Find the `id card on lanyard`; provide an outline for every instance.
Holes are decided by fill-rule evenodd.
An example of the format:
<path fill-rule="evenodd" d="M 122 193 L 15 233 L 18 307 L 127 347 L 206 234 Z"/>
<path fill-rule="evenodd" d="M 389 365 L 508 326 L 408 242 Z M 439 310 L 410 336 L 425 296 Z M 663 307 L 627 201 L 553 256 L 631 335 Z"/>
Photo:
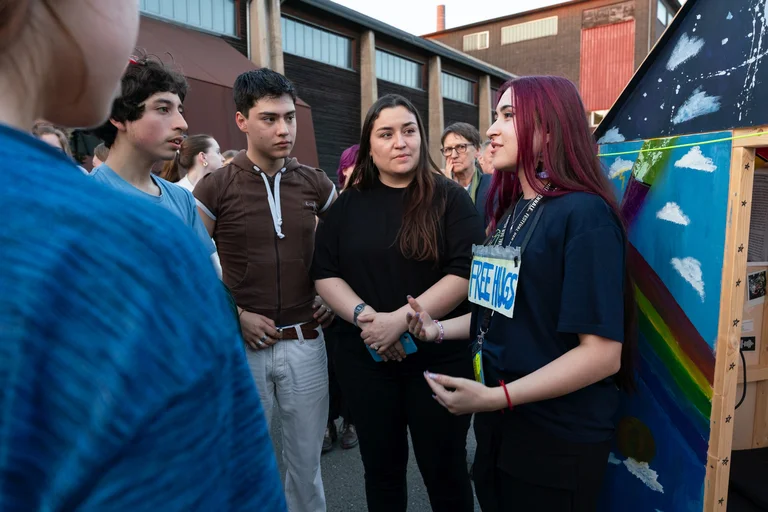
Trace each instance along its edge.
<path fill-rule="evenodd" d="M 473 346 L 473 365 L 475 380 L 485 385 L 482 356 L 484 339 L 488 331 L 491 319 L 497 312 L 509 318 L 513 318 L 517 287 L 523 252 L 539 220 L 543 207 L 543 196 L 539 193 L 521 214 L 522 216 L 512 232 L 508 240 L 505 239 L 510 225 L 515 223 L 514 210 L 508 215 L 502 229 L 495 234 L 489 245 L 473 246 L 473 256 L 469 286 L 469 301 L 480 306 L 479 333 Z M 521 246 L 512 248 L 511 244 L 530 218 L 531 226 L 526 235 Z M 550 190 L 548 185 L 544 190 Z"/>

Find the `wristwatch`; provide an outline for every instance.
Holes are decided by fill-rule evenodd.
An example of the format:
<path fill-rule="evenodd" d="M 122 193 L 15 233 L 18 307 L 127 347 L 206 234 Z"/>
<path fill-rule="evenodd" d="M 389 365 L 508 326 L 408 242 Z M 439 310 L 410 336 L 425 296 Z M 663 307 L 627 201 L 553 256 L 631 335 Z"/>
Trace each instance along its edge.
<path fill-rule="evenodd" d="M 353 322 L 355 326 L 358 326 L 358 317 L 367 306 L 367 304 L 363 303 L 361 303 L 355 307 L 353 317 Z"/>

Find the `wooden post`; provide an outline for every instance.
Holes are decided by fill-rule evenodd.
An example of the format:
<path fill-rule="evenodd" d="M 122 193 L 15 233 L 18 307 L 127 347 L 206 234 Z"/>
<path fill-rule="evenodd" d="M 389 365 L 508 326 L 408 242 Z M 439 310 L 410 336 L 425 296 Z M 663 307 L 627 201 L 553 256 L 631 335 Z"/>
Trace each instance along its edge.
<path fill-rule="evenodd" d="M 268 0 L 253 0 L 250 4 L 250 33 L 251 61 L 258 67 L 270 67 L 270 52 L 269 29 Z"/>
<path fill-rule="evenodd" d="M 360 126 L 362 126 L 369 109 L 378 99 L 376 68 L 376 59 L 375 36 L 374 32 L 369 30 L 363 33 L 360 40 L 360 75 L 361 97 L 361 115 Z"/>
<path fill-rule="evenodd" d="M 428 88 L 429 121 L 428 135 L 430 155 L 436 164 L 442 169 L 444 166 L 444 158 L 440 150 L 441 144 L 440 140 L 444 126 L 444 116 L 443 101 L 441 85 L 442 74 L 441 67 L 441 60 L 439 56 L 434 56 L 430 58 L 428 66 L 428 77 L 429 81 Z"/>
<path fill-rule="evenodd" d="M 718 335 L 716 347 L 715 379 L 710 422 L 711 426 L 705 484 L 704 507 L 705 512 L 726 510 L 727 503 L 736 387 L 738 378 L 741 318 L 743 312 L 747 254 L 754 168 L 754 149 L 734 147 L 732 151 L 722 278 Z"/>
<path fill-rule="evenodd" d="M 479 124 L 478 129 L 480 133 L 481 140 L 488 139 L 486 134 L 492 123 L 492 108 L 491 87 L 490 75 L 484 75 L 480 77 L 478 85 L 478 116 Z"/>
<path fill-rule="evenodd" d="M 284 64 L 282 46 L 282 32 L 280 0 L 270 0 L 268 8 L 269 26 L 269 41 L 270 69 L 284 75 Z"/>

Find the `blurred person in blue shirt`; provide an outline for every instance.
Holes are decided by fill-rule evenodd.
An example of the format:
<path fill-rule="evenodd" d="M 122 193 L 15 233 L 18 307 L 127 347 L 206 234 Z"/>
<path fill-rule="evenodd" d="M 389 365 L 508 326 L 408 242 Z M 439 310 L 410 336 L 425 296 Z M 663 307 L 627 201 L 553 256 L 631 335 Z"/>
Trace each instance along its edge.
<path fill-rule="evenodd" d="M 143 199 L 111 190 L 83 175 L 69 157 L 28 134 L 36 118 L 43 117 L 60 126 L 91 126 L 104 122 L 138 31 L 137 0 L 24 0 L 5 4 L 0 25 L 0 202 L 7 211 L 0 233 L 0 403 L 0 511 L 68 510 L 151 511 L 285 511 L 285 501 L 259 397 L 245 362 L 239 328 L 201 242 L 175 216 Z"/>

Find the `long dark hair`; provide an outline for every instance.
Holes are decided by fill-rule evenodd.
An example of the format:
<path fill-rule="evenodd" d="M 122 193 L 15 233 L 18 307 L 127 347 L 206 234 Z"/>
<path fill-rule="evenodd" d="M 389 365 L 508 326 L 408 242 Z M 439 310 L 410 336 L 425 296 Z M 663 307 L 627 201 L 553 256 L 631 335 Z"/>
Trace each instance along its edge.
<path fill-rule="evenodd" d="M 199 134 L 188 137 L 184 139 L 179 150 L 173 160 L 166 162 L 163 166 L 160 177 L 166 180 L 174 183 L 179 181 L 183 176 L 180 171 L 182 169 L 187 172 L 194 166 L 196 157 L 200 153 L 206 153 L 212 146 L 212 136 L 205 134 Z"/>
<path fill-rule="evenodd" d="M 611 185 L 597 155 L 597 147 L 588 126 L 584 105 L 574 84 L 565 78 L 550 76 L 527 76 L 508 81 L 498 90 L 497 103 L 506 90 L 511 88 L 514 97 L 515 111 L 514 118 L 518 149 L 517 172 L 495 172 L 489 195 L 496 198 L 497 208 L 493 208 L 494 201 L 488 201 L 487 212 L 492 218 L 492 232 L 504 213 L 522 193 L 518 172 L 522 169 L 528 182 L 537 193 L 546 196 L 557 196 L 577 191 L 597 194 L 609 205 L 620 222 L 627 245 L 627 224 L 621 213 Z M 617 386 L 628 391 L 635 390 L 634 374 L 637 345 L 637 309 L 634 286 L 627 259 L 628 250 L 625 246 L 624 310 L 624 338 L 621 357 L 621 368 L 616 377 Z M 536 175 L 538 166 L 544 169 L 556 190 L 545 191 Z M 534 136 L 537 132 L 547 134 L 548 142 L 544 144 L 540 153 L 534 153 Z"/>
<path fill-rule="evenodd" d="M 438 235 L 440 223 L 445 207 L 445 198 L 437 195 L 437 181 L 442 178 L 436 165 L 429 156 L 427 139 L 423 123 L 418 112 L 409 100 L 400 95 L 389 94 L 382 97 L 371 106 L 364 120 L 356 163 L 354 170 L 349 178 L 352 187 L 361 190 L 369 189 L 375 186 L 379 179 L 379 171 L 371 157 L 371 138 L 374 124 L 384 109 L 403 107 L 415 116 L 421 141 L 414 179 L 407 188 L 405 209 L 402 223 L 398 236 L 399 249 L 405 258 L 421 261 L 438 261 L 439 249 Z"/>

